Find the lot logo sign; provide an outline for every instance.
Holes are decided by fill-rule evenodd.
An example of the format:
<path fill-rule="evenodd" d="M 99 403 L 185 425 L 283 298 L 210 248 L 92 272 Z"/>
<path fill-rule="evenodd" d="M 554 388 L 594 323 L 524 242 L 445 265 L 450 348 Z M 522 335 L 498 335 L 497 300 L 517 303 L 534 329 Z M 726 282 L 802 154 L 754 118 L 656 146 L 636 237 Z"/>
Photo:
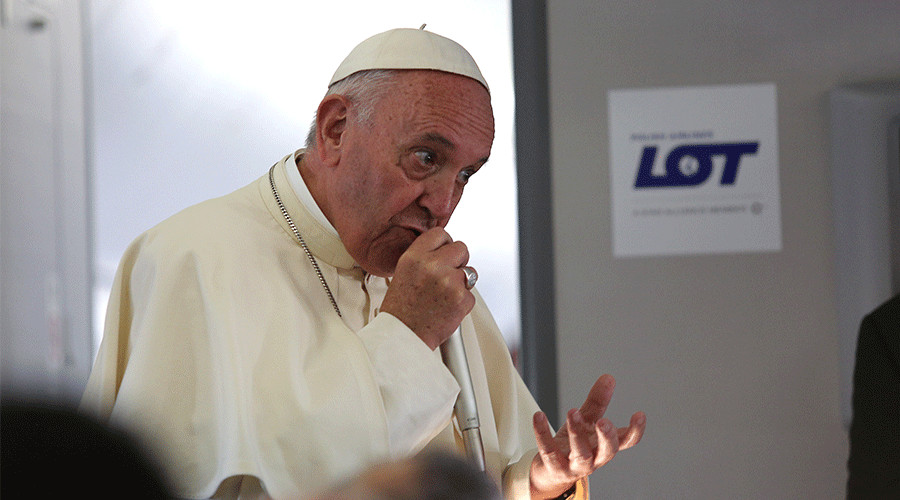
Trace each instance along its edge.
<path fill-rule="evenodd" d="M 775 85 L 759 85 L 653 89 L 612 90 L 609 94 L 610 145 L 610 173 L 613 222 L 613 248 L 615 257 L 740 252 L 776 251 L 781 249 L 780 203 L 778 188 L 777 124 Z"/>

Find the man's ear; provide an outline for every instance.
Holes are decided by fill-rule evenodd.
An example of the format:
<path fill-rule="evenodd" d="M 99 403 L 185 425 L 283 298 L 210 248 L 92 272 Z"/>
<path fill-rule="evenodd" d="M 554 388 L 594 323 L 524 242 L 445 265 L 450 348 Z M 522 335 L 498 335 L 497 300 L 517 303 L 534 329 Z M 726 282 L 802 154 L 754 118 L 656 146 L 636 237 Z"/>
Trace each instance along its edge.
<path fill-rule="evenodd" d="M 321 102 L 318 108 L 316 118 L 316 145 L 321 162 L 327 166 L 334 166 L 339 162 L 344 142 L 344 135 L 347 130 L 348 119 L 349 101 L 345 96 L 333 94 L 325 97 Z"/>

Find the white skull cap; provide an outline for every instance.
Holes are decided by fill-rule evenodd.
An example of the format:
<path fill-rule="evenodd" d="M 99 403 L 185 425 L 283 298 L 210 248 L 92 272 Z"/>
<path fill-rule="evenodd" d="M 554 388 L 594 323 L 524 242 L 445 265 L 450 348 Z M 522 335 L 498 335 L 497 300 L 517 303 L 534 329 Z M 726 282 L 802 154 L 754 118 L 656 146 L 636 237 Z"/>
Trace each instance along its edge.
<path fill-rule="evenodd" d="M 421 29 L 402 28 L 390 30 L 373 36 L 358 44 L 340 64 L 329 83 L 329 86 L 359 71 L 382 69 L 425 69 L 442 71 L 461 75 L 474 79 L 490 90 L 474 59 L 464 47 L 452 40 L 424 30 L 424 25 Z"/>

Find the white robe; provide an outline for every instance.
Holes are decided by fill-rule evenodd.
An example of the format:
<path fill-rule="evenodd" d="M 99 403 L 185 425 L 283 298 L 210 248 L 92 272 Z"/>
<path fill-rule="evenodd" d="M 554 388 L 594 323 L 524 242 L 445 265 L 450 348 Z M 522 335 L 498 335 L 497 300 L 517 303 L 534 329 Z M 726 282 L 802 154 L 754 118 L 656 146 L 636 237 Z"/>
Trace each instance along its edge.
<path fill-rule="evenodd" d="M 135 429 L 154 446 L 179 497 L 210 498 L 227 478 L 256 477 L 272 498 L 301 498 L 357 473 L 374 462 L 407 456 L 429 447 L 460 451 L 460 438 L 450 414 L 459 388 L 439 357 L 396 317 L 377 311 L 387 286 L 386 279 L 364 275 L 338 239 L 313 218 L 288 184 L 285 168 L 296 168 L 290 154 L 276 164 L 274 175 L 280 198 L 315 256 L 344 316 L 337 316 L 308 260 L 278 208 L 266 175 L 234 193 L 190 207 L 139 236 L 126 251 L 115 279 L 107 312 L 105 333 L 81 406 L 106 420 Z M 528 470 L 536 448 L 531 421 L 538 408 L 512 364 L 505 342 L 480 296 L 462 326 L 479 411 L 488 471 L 503 487 L 505 498 L 529 498 Z"/>

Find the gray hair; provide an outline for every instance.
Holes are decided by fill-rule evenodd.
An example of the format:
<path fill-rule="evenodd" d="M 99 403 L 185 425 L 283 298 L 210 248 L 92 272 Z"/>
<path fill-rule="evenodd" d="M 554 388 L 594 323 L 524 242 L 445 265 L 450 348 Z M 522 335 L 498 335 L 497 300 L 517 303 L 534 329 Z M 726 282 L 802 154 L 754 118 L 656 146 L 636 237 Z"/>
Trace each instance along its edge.
<path fill-rule="evenodd" d="M 331 85 L 325 95 L 326 96 L 335 94 L 344 96 L 356 106 L 356 122 L 362 124 L 371 126 L 376 104 L 387 94 L 399 71 L 395 70 L 367 70 L 355 73 Z M 316 115 L 314 115 L 306 140 L 306 150 L 312 150 L 316 145 Z"/>

